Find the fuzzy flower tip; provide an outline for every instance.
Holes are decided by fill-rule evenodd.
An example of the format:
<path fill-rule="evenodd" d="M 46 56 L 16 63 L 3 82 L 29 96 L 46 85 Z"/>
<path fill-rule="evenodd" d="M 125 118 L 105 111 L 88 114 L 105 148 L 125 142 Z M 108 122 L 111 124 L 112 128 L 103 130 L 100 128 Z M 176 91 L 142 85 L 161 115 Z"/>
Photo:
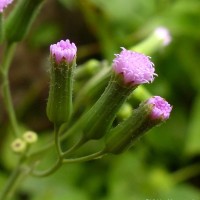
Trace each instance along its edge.
<path fill-rule="evenodd" d="M 147 100 L 148 105 L 149 104 L 152 104 L 153 105 L 153 109 L 151 115 L 153 119 L 157 119 L 161 118 L 163 120 L 167 120 L 169 118 L 171 110 L 172 110 L 172 106 L 164 99 L 159 96 L 154 96 Z"/>
<path fill-rule="evenodd" d="M 168 29 L 164 27 L 159 27 L 157 28 L 156 28 L 154 32 L 157 37 L 161 40 L 162 40 L 164 46 L 166 46 L 170 43 L 172 39 L 170 33 Z"/>
<path fill-rule="evenodd" d="M 51 55 L 55 57 L 56 62 L 59 63 L 63 60 L 69 63 L 71 63 L 75 57 L 77 52 L 77 48 L 75 44 L 74 43 L 70 43 L 70 41 L 69 40 L 63 41 L 65 40 L 61 40 L 61 41 L 55 44 L 50 45 L 50 51 Z"/>
<path fill-rule="evenodd" d="M 2 13 L 7 6 L 13 2 L 13 0 L 0 0 L 0 13 Z"/>
<path fill-rule="evenodd" d="M 132 83 L 132 85 L 137 85 L 152 82 L 154 79 L 154 75 L 156 75 L 154 72 L 155 70 L 153 66 L 155 65 L 150 61 L 150 60 L 148 56 L 146 56 L 143 54 L 124 49 L 123 47 L 122 50 L 120 53 L 121 54 L 116 54 L 116 58 L 113 61 L 113 67 L 114 71 L 118 74 L 122 74 L 124 78 L 125 83 Z"/>

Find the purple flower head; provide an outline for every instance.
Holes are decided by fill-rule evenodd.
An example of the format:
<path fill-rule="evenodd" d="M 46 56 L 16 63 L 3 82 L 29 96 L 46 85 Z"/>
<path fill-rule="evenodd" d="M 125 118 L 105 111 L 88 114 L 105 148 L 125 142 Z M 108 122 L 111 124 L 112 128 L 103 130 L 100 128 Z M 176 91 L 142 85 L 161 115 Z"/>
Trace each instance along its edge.
<path fill-rule="evenodd" d="M 146 56 L 143 54 L 124 49 L 123 47 L 122 50 L 120 53 L 121 54 L 116 54 L 116 58 L 113 61 L 113 67 L 114 71 L 118 74 L 122 74 L 124 78 L 125 83 L 132 83 L 133 85 L 137 85 L 152 82 L 154 79 L 154 75 L 156 75 L 154 72 L 155 70 L 153 66 L 155 65 L 150 61 L 150 60 L 148 56 Z"/>
<path fill-rule="evenodd" d="M 13 0 L 0 0 L 0 13 L 2 13 L 7 6 L 12 3 Z"/>
<path fill-rule="evenodd" d="M 55 57 L 56 62 L 59 63 L 63 60 L 69 63 L 71 63 L 76 56 L 77 50 L 77 48 L 75 44 L 74 43 L 70 43 L 70 41 L 69 40 L 63 41 L 65 40 L 61 40 L 61 41 L 55 44 L 50 45 L 50 52 L 53 57 Z"/>
<path fill-rule="evenodd" d="M 154 96 L 147 100 L 148 105 L 149 104 L 152 104 L 153 105 L 153 109 L 151 113 L 152 120 L 153 119 L 157 119 L 161 118 L 163 120 L 167 120 L 169 118 L 171 110 L 172 110 L 172 106 L 164 99 L 159 96 Z"/>

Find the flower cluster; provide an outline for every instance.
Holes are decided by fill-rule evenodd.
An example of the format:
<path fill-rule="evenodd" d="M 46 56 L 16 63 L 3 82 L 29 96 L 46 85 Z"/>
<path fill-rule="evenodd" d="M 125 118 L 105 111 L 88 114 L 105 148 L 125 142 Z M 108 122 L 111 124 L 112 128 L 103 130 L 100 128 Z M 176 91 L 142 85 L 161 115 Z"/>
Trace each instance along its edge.
<path fill-rule="evenodd" d="M 155 96 L 151 98 L 147 101 L 148 104 L 152 104 L 153 106 L 152 112 L 151 115 L 152 119 L 156 119 L 160 118 L 164 120 L 167 120 L 169 118 L 171 110 L 172 110 L 172 106 L 165 100 L 161 97 L 159 96 Z"/>
<path fill-rule="evenodd" d="M 50 46 L 50 50 L 51 56 L 55 57 L 56 62 L 59 63 L 64 60 L 65 61 L 69 63 L 71 63 L 75 57 L 77 52 L 77 48 L 75 44 L 74 43 L 70 43 L 70 41 L 69 40 L 63 41 L 65 40 L 61 40 L 61 41 L 55 44 L 53 44 Z"/>
<path fill-rule="evenodd" d="M 150 61 L 149 57 L 146 56 L 140 53 L 135 52 L 122 48 L 122 50 L 120 54 L 116 54 L 116 57 L 113 62 L 113 68 L 116 73 L 121 74 L 125 77 L 124 78 L 125 83 L 132 83 L 132 85 L 137 85 L 151 82 L 154 80 L 154 76 L 156 75 L 154 72 L 155 70 L 153 66 L 155 65 Z"/>
<path fill-rule="evenodd" d="M 0 3 L 0 13 L 2 13 L 7 6 L 13 2 L 13 0 L 1 0 Z"/>

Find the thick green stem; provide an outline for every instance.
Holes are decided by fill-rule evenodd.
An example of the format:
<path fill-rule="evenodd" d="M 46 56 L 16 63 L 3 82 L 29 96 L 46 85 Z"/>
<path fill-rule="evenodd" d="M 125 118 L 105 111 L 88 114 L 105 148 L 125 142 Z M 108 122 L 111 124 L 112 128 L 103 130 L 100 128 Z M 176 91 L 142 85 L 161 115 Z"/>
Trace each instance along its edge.
<path fill-rule="evenodd" d="M 129 95 L 136 87 L 131 85 L 125 84 L 122 82 L 121 77 L 119 77 L 113 72 L 112 76 L 108 85 L 105 90 L 101 96 L 91 109 L 84 115 L 83 114 L 82 120 L 83 128 L 81 127 L 83 131 L 84 137 L 88 140 L 95 139 L 99 139 L 103 137 L 108 131 L 111 127 L 116 115 L 116 114 L 121 106 L 125 101 Z"/>

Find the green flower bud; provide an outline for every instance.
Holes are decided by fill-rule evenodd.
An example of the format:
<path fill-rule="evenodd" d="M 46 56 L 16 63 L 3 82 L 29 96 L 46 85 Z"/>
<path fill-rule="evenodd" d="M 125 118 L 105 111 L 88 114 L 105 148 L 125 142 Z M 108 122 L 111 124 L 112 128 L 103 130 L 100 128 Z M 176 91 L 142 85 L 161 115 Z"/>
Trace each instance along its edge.
<path fill-rule="evenodd" d="M 121 107 L 117 114 L 118 118 L 121 120 L 123 120 L 131 116 L 132 112 L 132 106 L 128 103 L 124 103 Z"/>
<path fill-rule="evenodd" d="M 32 131 L 26 131 L 23 135 L 23 137 L 24 141 L 25 141 L 30 144 L 35 143 L 38 139 L 37 133 L 36 133 Z"/>
<path fill-rule="evenodd" d="M 99 72 L 101 68 L 102 70 L 102 62 L 101 64 L 98 60 L 92 59 L 88 61 L 82 65 L 77 68 L 76 67 L 75 75 L 75 79 L 84 79 L 88 78 L 87 79 L 98 72 L 98 70 Z"/>
<path fill-rule="evenodd" d="M 18 138 L 14 140 L 11 145 L 11 149 L 16 153 L 21 153 L 25 152 L 27 145 L 25 141 L 19 138 Z"/>

